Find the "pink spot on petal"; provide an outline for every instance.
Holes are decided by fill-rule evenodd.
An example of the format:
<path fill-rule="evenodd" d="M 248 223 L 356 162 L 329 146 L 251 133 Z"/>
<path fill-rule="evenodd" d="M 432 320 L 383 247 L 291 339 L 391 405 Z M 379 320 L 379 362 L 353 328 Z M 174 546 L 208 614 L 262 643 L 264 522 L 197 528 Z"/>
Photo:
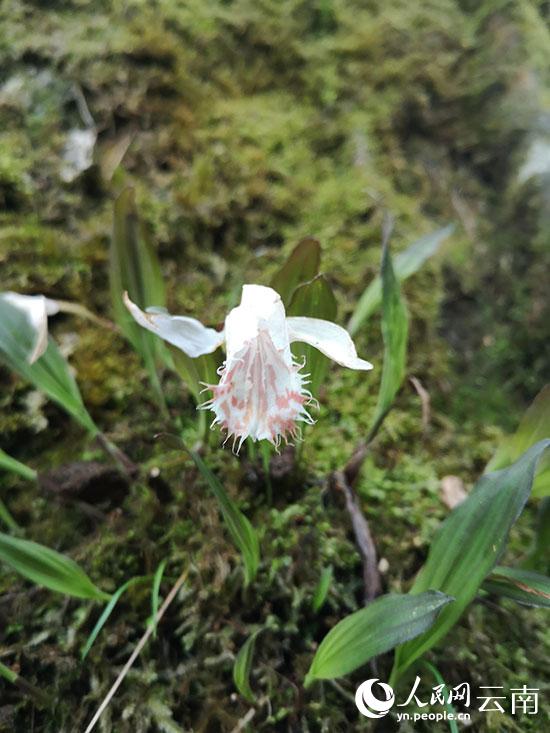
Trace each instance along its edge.
<path fill-rule="evenodd" d="M 211 387 L 213 398 L 199 407 L 211 409 L 215 414 L 214 424 L 218 424 L 227 431 L 227 438 L 233 436 L 237 452 L 245 438 L 250 437 L 255 441 L 265 439 L 278 446 L 282 440 L 298 439 L 300 432 L 297 422 L 313 423 L 312 419 L 303 406 L 311 400 L 311 395 L 304 388 L 305 377 L 300 374 L 300 367 L 293 363 L 290 354 L 276 349 L 268 332 L 264 330 L 254 339 L 250 341 L 219 370 L 220 380 L 219 385 Z"/>

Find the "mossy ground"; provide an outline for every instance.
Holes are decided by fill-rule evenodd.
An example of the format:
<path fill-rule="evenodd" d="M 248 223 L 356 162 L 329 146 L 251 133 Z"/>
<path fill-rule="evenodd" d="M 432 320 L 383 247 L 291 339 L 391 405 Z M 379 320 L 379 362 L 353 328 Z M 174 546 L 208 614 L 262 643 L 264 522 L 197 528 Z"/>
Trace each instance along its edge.
<path fill-rule="evenodd" d="M 379 265 L 381 220 L 386 210 L 395 216 L 394 250 L 451 219 L 460 225 L 440 256 L 404 286 L 412 317 L 408 371 L 421 380 L 433 399 L 430 428 L 422 432 L 419 398 L 407 383 L 367 460 L 358 488 L 380 554 L 387 562 L 386 589 L 406 591 L 446 510 L 437 493 L 441 476 L 456 473 L 470 486 L 491 456 L 502 430 L 511 429 L 548 372 L 550 340 L 547 288 L 550 246 L 544 213 L 549 185 L 543 177 L 519 184 L 517 173 L 531 139 L 544 134 L 549 101 L 547 6 L 542 2 L 378 2 L 240 0 L 236 2 L 6 2 L 1 7 L 0 262 L 2 288 L 80 301 L 109 318 L 108 253 L 114 196 L 130 183 L 161 257 L 171 308 L 217 324 L 237 299 L 242 282 L 265 283 L 300 237 L 314 234 L 323 246 L 323 267 L 335 290 L 343 324 Z M 326 488 L 324 477 L 344 463 L 369 426 L 377 394 L 382 345 L 376 316 L 357 335 L 358 350 L 378 367 L 367 377 L 333 367 L 322 391 L 320 417 L 303 444 L 303 473 L 276 483 L 271 506 L 259 468 L 211 445 L 206 456 L 260 533 L 263 561 L 256 583 L 243 590 L 242 569 L 219 519 L 216 503 L 185 457 L 153 435 L 172 429 L 161 416 L 140 361 L 117 334 L 59 316 L 51 329 L 70 355 L 86 405 L 110 438 L 146 469 L 122 502 L 103 502 L 94 518 L 76 501 L 61 502 L 16 478 L 1 475 L 2 497 L 29 537 L 72 555 L 107 592 L 136 575 L 150 574 L 167 558 L 163 594 L 185 565 L 189 581 L 105 714 L 103 731 L 232 731 L 250 708 L 232 686 L 233 657 L 251 631 L 266 627 L 257 640 L 252 686 L 261 702 L 248 730 L 344 731 L 363 728 L 350 696 L 363 673 L 304 693 L 300 686 L 316 644 L 339 618 L 361 605 L 361 569 L 345 511 Z M 14 689 L 1 684 L 0 730 L 81 731 L 140 636 L 150 612 L 150 581 L 126 593 L 83 664 L 78 653 L 100 612 L 95 604 L 67 600 L 2 574 L 0 659 L 56 698 L 55 715 L 37 709 Z M 503 604 L 474 604 L 448 639 L 429 655 L 448 682 L 543 687 L 548 678 L 548 623 L 544 613 Z M 105 459 L 69 418 L 2 369 L 0 431 L 3 448 L 41 472 L 81 458 Z M 97 134 L 93 166 L 69 183 L 61 178 L 68 131 L 89 125 L 91 114 Z M 547 706 L 537 718 L 477 715 L 474 728 L 481 731 L 541 731 L 550 725 Z M 171 414 L 180 416 L 190 437 L 196 423 L 194 404 L 175 375 L 163 376 Z M 514 530 L 507 561 L 523 557 L 532 539 L 534 504 Z M 326 605 L 316 615 L 310 602 L 322 570 L 331 564 L 335 575 Z M 380 659 L 381 678 L 390 667 Z"/>

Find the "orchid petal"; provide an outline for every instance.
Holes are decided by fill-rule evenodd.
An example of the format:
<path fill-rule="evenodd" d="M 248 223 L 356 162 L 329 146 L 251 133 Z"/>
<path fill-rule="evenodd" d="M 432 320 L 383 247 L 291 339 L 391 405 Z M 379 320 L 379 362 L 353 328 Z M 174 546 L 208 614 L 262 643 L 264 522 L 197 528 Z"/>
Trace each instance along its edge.
<path fill-rule="evenodd" d="M 290 364 L 291 358 L 284 306 L 280 296 L 274 289 L 264 286 L 248 284 L 243 286 L 240 305 L 232 309 L 226 319 L 225 327 L 227 355 L 229 359 L 253 339 L 258 337 L 260 330 L 267 330 L 276 349 L 284 353 L 285 358 Z"/>
<path fill-rule="evenodd" d="M 24 313 L 34 332 L 34 341 L 31 349 L 27 357 L 27 361 L 31 364 L 38 360 L 46 351 L 48 342 L 48 326 L 47 321 L 48 315 L 53 315 L 58 311 L 57 302 L 40 295 L 25 295 L 13 292 L 4 292 L 1 297 L 13 306 Z"/>
<path fill-rule="evenodd" d="M 206 327 L 199 321 L 191 317 L 179 316 L 174 316 L 157 308 L 152 308 L 146 312 L 142 311 L 139 307 L 130 300 L 127 293 L 124 293 L 124 303 L 138 324 L 180 349 L 189 356 L 193 358 L 215 351 L 224 341 L 224 332 L 218 332 L 211 328 Z"/>
<path fill-rule="evenodd" d="M 359 358 L 354 344 L 348 332 L 338 325 L 326 320 L 306 317 L 289 317 L 286 319 L 290 341 L 304 342 L 312 346 L 340 365 L 357 370 L 369 370 L 373 368 L 369 362 Z"/>
<path fill-rule="evenodd" d="M 50 316 L 58 314 L 61 310 L 60 301 L 55 300 L 42 296 L 40 297 L 44 297 L 46 310 L 47 315 Z"/>

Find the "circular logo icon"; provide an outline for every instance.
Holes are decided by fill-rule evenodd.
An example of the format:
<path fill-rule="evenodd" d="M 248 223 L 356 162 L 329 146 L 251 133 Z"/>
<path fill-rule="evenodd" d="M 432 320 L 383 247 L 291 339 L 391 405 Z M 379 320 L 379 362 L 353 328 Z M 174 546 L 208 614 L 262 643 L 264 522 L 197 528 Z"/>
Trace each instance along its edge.
<path fill-rule="evenodd" d="M 389 711 L 395 702 L 395 696 L 392 687 L 385 683 L 380 682 L 377 678 L 365 681 L 357 688 L 355 696 L 355 702 L 359 711 L 363 716 L 375 719 L 384 717 Z M 379 688 L 382 694 L 382 699 L 374 695 L 373 688 L 376 684 L 377 693 Z"/>

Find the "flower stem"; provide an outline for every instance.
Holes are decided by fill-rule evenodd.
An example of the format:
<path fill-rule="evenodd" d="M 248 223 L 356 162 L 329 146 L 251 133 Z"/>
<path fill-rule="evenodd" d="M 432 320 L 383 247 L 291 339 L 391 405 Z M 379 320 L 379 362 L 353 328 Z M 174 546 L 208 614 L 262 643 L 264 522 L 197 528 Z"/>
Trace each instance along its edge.
<path fill-rule="evenodd" d="M 106 437 L 104 433 L 99 430 L 96 434 L 96 438 L 105 451 L 109 453 L 122 470 L 131 477 L 136 476 L 139 471 L 138 466 L 132 462 L 130 458 L 120 449 Z"/>
<path fill-rule="evenodd" d="M 267 500 L 268 506 L 271 506 L 273 502 L 273 494 L 270 470 L 271 451 L 270 444 L 266 441 L 262 441 L 260 444 L 260 449 L 267 491 Z"/>
<path fill-rule="evenodd" d="M 49 707 L 49 697 L 41 690 L 25 680 L 4 664 L 0 663 L 0 677 L 2 677 L 17 687 L 24 693 L 30 696 L 41 708 Z"/>

